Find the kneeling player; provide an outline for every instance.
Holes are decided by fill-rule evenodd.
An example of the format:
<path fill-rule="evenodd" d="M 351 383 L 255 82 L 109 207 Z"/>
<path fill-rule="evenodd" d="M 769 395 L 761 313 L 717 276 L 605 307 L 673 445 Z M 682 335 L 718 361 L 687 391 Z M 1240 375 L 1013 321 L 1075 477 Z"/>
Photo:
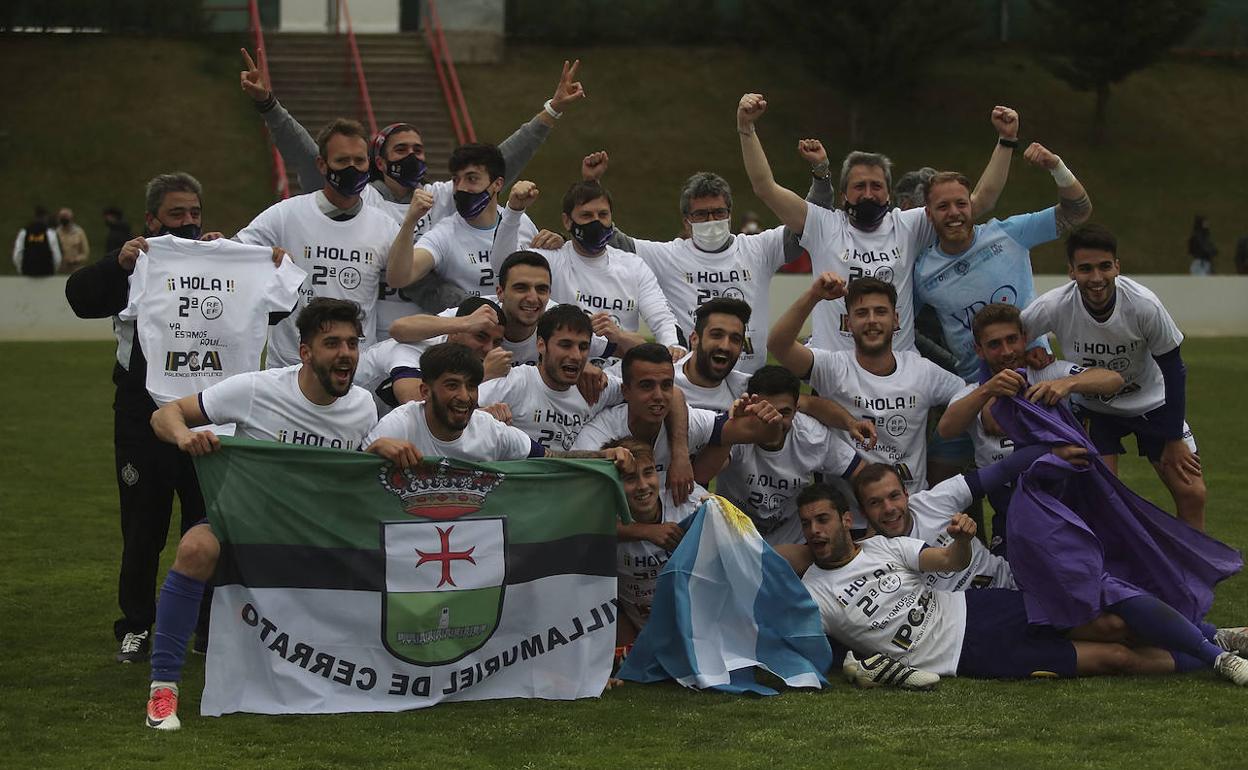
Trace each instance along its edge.
<path fill-rule="evenodd" d="M 314 438 L 316 445 L 355 450 L 376 421 L 376 410 L 370 393 L 352 384 L 359 356 L 358 343 L 363 334 L 360 307 L 352 301 L 316 297 L 297 317 L 300 365 L 236 375 L 201 392 L 164 405 L 152 415 L 152 425 L 157 437 L 196 457 L 220 449 L 219 439 L 210 431 L 192 431 L 196 426 L 235 423 L 238 435 L 260 440 L 283 441 L 298 434 Z M 145 725 L 158 730 L 179 730 L 177 711 L 178 689 L 188 641 L 195 626 L 201 597 L 216 567 L 221 547 L 207 519 L 189 529 L 179 543 L 175 559 L 160 592 L 151 660 L 152 674 Z"/>
<path fill-rule="evenodd" d="M 1164 673 L 1210 667 L 1237 685 L 1248 685 L 1248 661 L 1206 638 L 1196 626 L 1156 597 L 1143 593 L 1105 608 L 1122 619 L 1133 639 L 1150 646 L 1129 647 L 1122 643 L 1090 640 L 1091 632 L 1082 628 L 1063 630 L 1029 624 L 1022 592 L 996 589 L 962 592 L 932 590 L 924 573 L 961 571 L 970 564 L 976 525 L 966 514 L 955 514 L 947 529 L 954 542 L 944 547 L 931 547 L 919 539 L 872 537 L 857 543 L 849 536 L 852 518 L 838 492 L 820 483 L 804 490 L 798 501 L 806 546 L 782 546 L 777 549 L 793 565 L 819 607 L 826 633 L 854 650 L 906 655 L 909 664 L 938 674 L 986 678 Z M 1239 631 L 1221 636 L 1242 654 L 1248 651 L 1248 636 Z"/>

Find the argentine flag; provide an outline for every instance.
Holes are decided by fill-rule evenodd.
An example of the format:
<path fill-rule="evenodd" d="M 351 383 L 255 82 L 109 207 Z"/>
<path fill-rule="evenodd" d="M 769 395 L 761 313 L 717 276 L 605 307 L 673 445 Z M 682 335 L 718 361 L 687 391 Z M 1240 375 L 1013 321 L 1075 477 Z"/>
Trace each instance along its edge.
<path fill-rule="evenodd" d="M 822 629 L 818 608 L 787 562 L 763 540 L 748 517 L 723 497 L 714 496 L 703 503 L 691 518 L 688 531 L 660 574 L 649 620 L 620 669 L 619 678 L 640 682 L 653 682 L 671 678 L 690 688 L 712 688 L 729 692 L 774 695 L 778 692 L 755 681 L 754 667 L 765 668 L 790 686 L 817 688 L 827 684 L 823 674 L 833 663 L 832 651 Z"/>

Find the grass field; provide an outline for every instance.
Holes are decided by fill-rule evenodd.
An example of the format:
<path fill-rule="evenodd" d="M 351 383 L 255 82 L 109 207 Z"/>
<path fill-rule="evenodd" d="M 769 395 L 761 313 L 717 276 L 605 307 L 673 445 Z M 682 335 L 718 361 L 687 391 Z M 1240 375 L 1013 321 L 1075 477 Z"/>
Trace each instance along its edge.
<path fill-rule="evenodd" d="M 0 432 L 0 613 L 0 694 L 0 767 L 196 767 L 330 768 L 343 766 L 534 767 L 764 767 L 773 765 L 875 767 L 1242 767 L 1248 695 L 1207 671 L 1174 677 L 1055 681 L 991 682 L 947 679 L 935 693 L 860 692 L 838 680 L 824 692 L 790 692 L 767 700 L 687 691 L 675 685 L 629 685 L 598 700 L 574 702 L 502 701 L 446 705 L 422 712 L 310 717 L 233 716 L 209 719 L 197 715 L 204 659 L 191 656 L 182 698 L 183 731 L 164 735 L 141 726 L 149 668 L 113 663 L 116 569 L 120 549 L 111 445 L 111 346 L 103 343 L 0 343 L 0 358 L 11 371 Z M 1248 456 L 1236 451 L 1248 421 L 1234 406 L 1248 373 L 1248 338 L 1188 341 L 1184 347 L 1189 369 L 1189 419 L 1201 443 L 1210 495 L 1210 533 L 1238 547 L 1248 546 Z M 1248 578 L 1239 575 L 1222 586 L 1210 620 L 1221 625 L 1248 622 Z M 1135 489 L 1170 508 L 1170 502 L 1149 468 L 1133 458 L 1124 464 L 1124 476 Z"/>

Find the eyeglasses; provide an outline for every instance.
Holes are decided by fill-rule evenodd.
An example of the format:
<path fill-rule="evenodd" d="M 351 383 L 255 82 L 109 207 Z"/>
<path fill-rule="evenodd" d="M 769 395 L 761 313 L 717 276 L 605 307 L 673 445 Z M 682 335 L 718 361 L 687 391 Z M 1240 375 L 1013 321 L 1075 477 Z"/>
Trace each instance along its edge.
<path fill-rule="evenodd" d="M 703 209 L 690 211 L 687 219 L 691 222 L 700 223 L 715 220 L 724 220 L 730 218 L 730 209 L 726 208 L 717 208 L 713 209 Z"/>

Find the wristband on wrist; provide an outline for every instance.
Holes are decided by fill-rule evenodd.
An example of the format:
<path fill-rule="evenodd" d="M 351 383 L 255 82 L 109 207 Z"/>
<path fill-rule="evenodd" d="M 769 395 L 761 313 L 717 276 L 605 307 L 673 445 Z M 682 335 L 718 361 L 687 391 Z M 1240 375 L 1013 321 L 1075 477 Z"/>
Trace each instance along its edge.
<path fill-rule="evenodd" d="M 547 115 L 556 120 L 562 117 L 563 113 L 556 111 L 553 107 L 553 99 L 549 99 L 543 104 L 543 109 Z"/>
<path fill-rule="evenodd" d="M 998 139 L 998 145 L 1011 149 L 1016 149 L 1019 143 L 1017 139 L 1010 139 L 1002 137 Z"/>
<path fill-rule="evenodd" d="M 822 180 L 827 180 L 830 176 L 830 166 L 829 161 L 825 160 L 811 166 L 811 173 L 812 177 Z"/>
<path fill-rule="evenodd" d="M 262 101 L 253 101 L 254 106 L 259 113 L 264 113 L 272 109 L 276 104 L 276 99 L 272 91 L 270 91 L 266 99 Z"/>
<path fill-rule="evenodd" d="M 1053 169 L 1050 172 L 1059 188 L 1064 188 L 1072 186 L 1077 180 L 1074 174 L 1073 174 L 1059 157 L 1057 166 Z"/>

